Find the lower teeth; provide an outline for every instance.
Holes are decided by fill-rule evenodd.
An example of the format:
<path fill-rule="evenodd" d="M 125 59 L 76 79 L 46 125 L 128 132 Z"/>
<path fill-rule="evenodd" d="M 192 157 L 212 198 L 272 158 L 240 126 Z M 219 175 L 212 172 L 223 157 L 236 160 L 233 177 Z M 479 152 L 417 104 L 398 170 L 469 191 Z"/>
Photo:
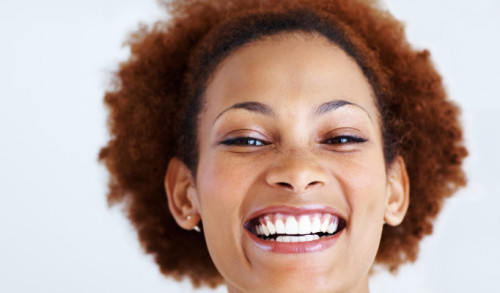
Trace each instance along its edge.
<path fill-rule="evenodd" d="M 277 242 L 303 242 L 316 240 L 320 238 L 318 235 L 306 235 L 302 236 L 278 236 L 276 239 Z"/>
<path fill-rule="evenodd" d="M 332 235 L 327 234 L 323 235 L 313 234 L 308 234 L 310 235 L 305 235 L 295 236 L 289 235 L 273 237 L 267 237 L 263 238 L 264 240 L 280 242 L 304 242 L 317 240 L 324 237 L 330 236 Z"/>

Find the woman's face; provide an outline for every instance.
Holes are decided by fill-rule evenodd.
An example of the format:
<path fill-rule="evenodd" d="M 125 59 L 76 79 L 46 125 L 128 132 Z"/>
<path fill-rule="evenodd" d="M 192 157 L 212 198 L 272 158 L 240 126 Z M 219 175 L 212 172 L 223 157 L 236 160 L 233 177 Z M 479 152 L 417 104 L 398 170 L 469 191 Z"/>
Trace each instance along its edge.
<path fill-rule="evenodd" d="M 322 37 L 293 34 L 278 38 L 269 38 L 240 48 L 222 62 L 210 81 L 205 93 L 206 103 L 201 114 L 198 132 L 199 142 L 199 159 L 193 203 L 200 215 L 209 252 L 217 268 L 226 280 L 230 292 L 366 292 L 368 287 L 367 275 L 377 253 L 388 199 L 392 190 L 383 156 L 380 120 L 372 88 L 355 61 L 342 50 Z"/>

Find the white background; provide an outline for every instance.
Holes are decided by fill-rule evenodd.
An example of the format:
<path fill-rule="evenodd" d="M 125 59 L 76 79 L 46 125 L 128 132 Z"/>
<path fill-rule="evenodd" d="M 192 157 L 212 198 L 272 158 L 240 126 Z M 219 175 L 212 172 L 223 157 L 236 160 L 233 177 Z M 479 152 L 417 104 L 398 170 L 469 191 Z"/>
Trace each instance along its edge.
<path fill-rule="evenodd" d="M 188 292 L 192 291 L 190 283 L 178 283 L 161 275 L 151 257 L 143 254 L 133 230 L 117 208 L 108 209 L 105 199 L 106 187 L 106 171 L 97 162 L 98 149 L 106 142 L 105 111 L 102 102 L 103 94 L 118 63 L 128 57 L 128 49 L 120 46 L 128 33 L 136 28 L 139 21 L 149 23 L 165 15 L 153 0 L 22 1 L 2 0 L 0 4 L 0 292 Z M 500 96 L 497 89 L 500 84 L 500 1 L 490 0 L 468 1 L 436 0 L 414 1 L 385 1 L 393 14 L 407 23 L 408 38 L 419 48 L 429 48 L 447 87 L 450 97 L 462 106 L 467 143 L 470 153 L 465 165 L 470 184 L 447 203 L 437 222 L 434 235 L 423 240 L 419 259 L 415 264 L 404 266 L 397 277 L 384 273 L 371 278 L 371 292 L 500 292 L 498 265 L 500 261 L 500 154 Z M 215 292 L 226 292 L 222 286 Z M 213 292 L 207 289 L 199 292 Z"/>

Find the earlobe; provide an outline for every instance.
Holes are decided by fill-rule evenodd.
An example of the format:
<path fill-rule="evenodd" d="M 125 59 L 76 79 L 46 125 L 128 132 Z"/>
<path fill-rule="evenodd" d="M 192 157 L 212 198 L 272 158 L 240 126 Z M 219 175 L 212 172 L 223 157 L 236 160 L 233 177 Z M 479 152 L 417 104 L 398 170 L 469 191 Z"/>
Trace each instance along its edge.
<path fill-rule="evenodd" d="M 404 159 L 399 155 L 392 164 L 388 173 L 387 192 L 385 205 L 384 220 L 386 224 L 393 226 L 398 226 L 403 220 L 409 207 L 409 179 Z"/>
<path fill-rule="evenodd" d="M 200 220 L 199 210 L 199 206 L 195 184 L 192 174 L 188 167 L 180 160 L 174 157 L 169 161 L 164 183 L 167 196 L 169 209 L 172 215 L 179 226 L 187 230 L 191 230 L 197 225 Z"/>

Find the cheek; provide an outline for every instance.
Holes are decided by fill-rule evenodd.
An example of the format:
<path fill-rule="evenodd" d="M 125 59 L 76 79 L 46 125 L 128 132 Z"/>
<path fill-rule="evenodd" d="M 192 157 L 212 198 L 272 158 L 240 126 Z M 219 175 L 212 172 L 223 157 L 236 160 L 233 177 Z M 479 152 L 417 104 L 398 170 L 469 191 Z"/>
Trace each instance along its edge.
<path fill-rule="evenodd" d="M 348 195 L 346 198 L 349 202 L 353 216 L 359 218 L 375 220 L 383 216 L 386 188 L 386 178 L 385 165 L 383 160 L 373 158 L 365 161 L 357 162 L 352 164 L 350 170 L 351 174 L 345 177 L 345 188 Z"/>
<path fill-rule="evenodd" d="M 244 275 L 241 264 L 242 260 L 238 256 L 242 255 L 241 246 L 241 230 L 243 226 L 242 220 L 240 216 L 240 211 L 245 198 L 245 179 L 249 177 L 242 174 L 242 168 L 237 168 L 227 160 L 215 154 L 204 156 L 205 160 L 200 160 L 198 167 L 197 186 L 200 205 L 200 213 L 207 245 L 209 252 L 214 263 L 221 274 L 228 280 L 233 272 L 237 275 Z"/>
<path fill-rule="evenodd" d="M 373 156 L 357 162 L 352 162 L 342 178 L 342 187 L 346 195 L 345 198 L 350 209 L 349 227 L 345 231 L 350 234 L 350 245 L 358 251 L 357 255 L 358 259 L 357 263 L 360 264 L 362 269 L 366 269 L 373 260 L 378 249 L 382 230 L 385 205 L 386 183 L 386 174 L 384 161 L 378 156 Z"/>
<path fill-rule="evenodd" d="M 382 147 L 378 142 L 368 148 L 358 156 L 354 156 L 348 160 L 342 163 L 341 172 L 337 172 L 342 179 L 344 189 L 347 195 L 346 198 L 354 212 L 357 209 L 367 211 L 363 214 L 369 215 L 375 211 L 380 210 L 380 206 L 384 204 L 387 181 L 387 177 L 384 157 L 382 151 Z"/>
<path fill-rule="evenodd" d="M 375 212 L 380 211 L 383 205 L 385 196 L 386 179 L 385 168 L 376 168 L 374 165 L 369 168 L 363 167 L 358 171 L 357 176 L 352 177 L 351 185 L 358 191 L 353 193 L 352 200 L 352 204 L 360 210 L 364 210 L 366 215 L 371 215 Z"/>
<path fill-rule="evenodd" d="M 385 163 L 376 156 L 360 156 L 354 159 L 350 159 L 342 162 L 342 168 L 335 169 L 335 175 L 342 191 L 344 201 L 348 211 L 348 225 L 344 231 L 345 235 L 343 244 L 347 252 L 342 257 L 344 266 L 349 268 L 352 276 L 365 276 L 369 271 L 372 266 L 378 250 L 382 229 L 382 225 L 384 205 L 385 183 Z"/>
<path fill-rule="evenodd" d="M 239 169 L 230 161 L 221 156 L 217 156 L 217 154 L 212 154 L 206 159 L 200 162 L 198 168 L 197 185 L 200 196 L 200 201 L 202 210 L 206 209 L 210 206 L 225 206 L 236 205 L 240 199 L 238 193 L 242 188 L 244 175 L 242 175 Z"/>
<path fill-rule="evenodd" d="M 231 195 L 230 191 L 232 190 L 234 179 L 223 161 L 215 160 L 204 160 L 206 161 L 201 161 L 198 167 L 197 186 L 200 204 L 200 210 L 203 222 L 209 221 L 212 216 L 221 212 L 231 210 L 230 208 L 235 204 L 235 197 Z"/>
<path fill-rule="evenodd" d="M 250 160 L 246 157 L 229 154 L 227 152 L 212 150 L 200 154 L 200 161 L 198 166 L 197 179 L 197 188 L 200 194 L 201 209 L 204 209 L 210 206 L 220 206 L 221 210 L 223 206 L 232 206 L 234 211 L 239 211 L 253 185 L 261 173 L 263 166 L 261 160 L 255 159 Z"/>
<path fill-rule="evenodd" d="M 245 202 L 256 172 L 248 166 L 243 164 L 238 164 L 238 160 L 230 159 L 226 156 L 220 155 L 216 152 L 213 152 L 204 156 L 204 160 L 201 160 L 198 167 L 197 186 L 198 194 L 200 205 L 200 212 L 205 228 L 213 230 L 218 234 L 223 233 L 225 234 L 232 233 L 231 237 L 237 237 L 237 232 L 242 226 L 241 210 L 245 206 Z"/>

